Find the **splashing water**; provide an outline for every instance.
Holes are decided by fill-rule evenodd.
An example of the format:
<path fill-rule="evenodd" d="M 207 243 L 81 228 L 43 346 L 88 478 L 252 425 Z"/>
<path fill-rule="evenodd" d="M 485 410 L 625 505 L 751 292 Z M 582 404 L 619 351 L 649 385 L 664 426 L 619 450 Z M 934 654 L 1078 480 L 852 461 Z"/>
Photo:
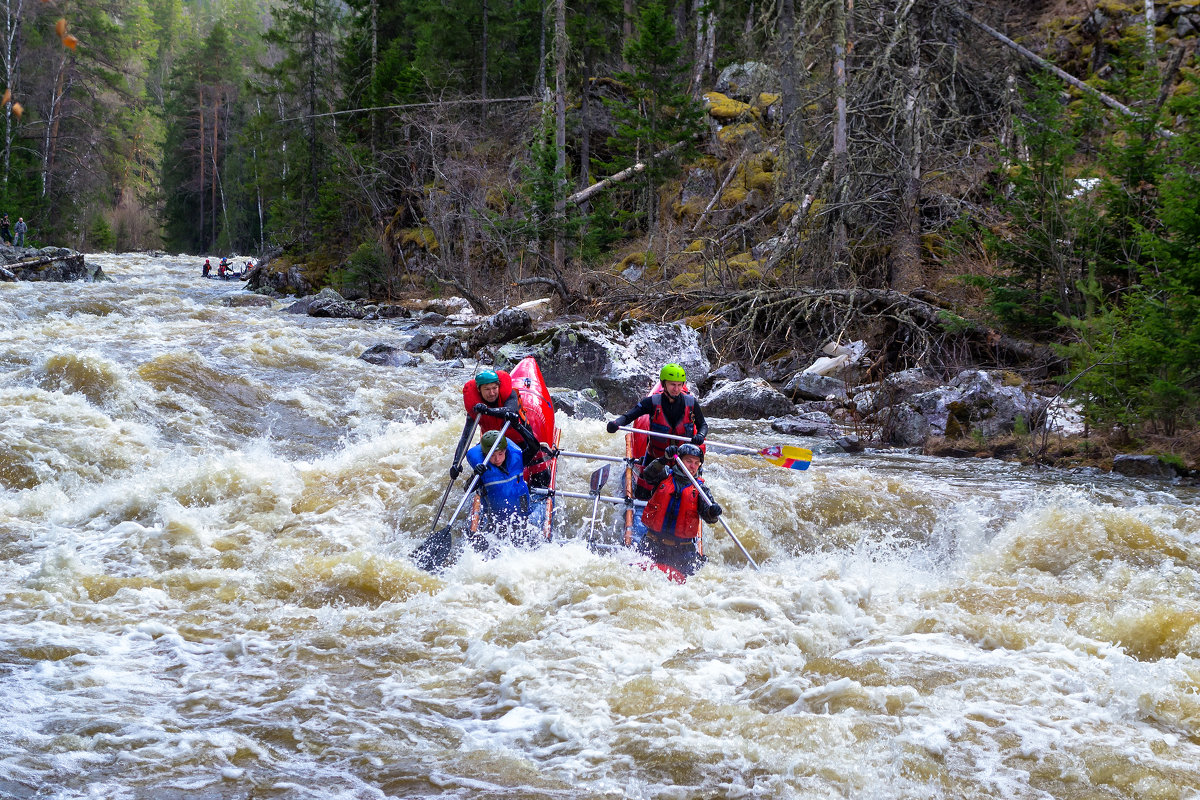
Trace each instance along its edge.
<path fill-rule="evenodd" d="M 707 532 L 708 566 L 682 586 L 583 546 L 592 504 L 568 503 L 554 543 L 534 551 L 505 549 L 490 561 L 470 552 L 439 578 L 416 569 L 408 555 L 427 535 L 462 421 L 458 388 L 471 370 L 426 359 L 419 368 L 375 368 L 356 357 L 374 343 L 401 345 L 410 334 L 387 323 L 323 320 L 222 303 L 240 285 L 198 278 L 202 257 L 96 256 L 112 283 L 0 285 L 0 698 L 0 796 L 52 798 L 697 798 L 1192 798 L 1200 796 L 1200 521 L 1194 489 L 1034 471 L 1002 462 L 821 452 L 822 441 L 785 441 L 817 451 L 804 474 L 738 455 L 709 457 L 706 478 L 761 570 L 754 573 L 721 530 Z M 620 455 L 621 442 L 599 423 L 560 416 L 564 449 Z M 713 420 L 714 437 L 758 447 L 781 441 L 766 425 Z M 594 463 L 563 460 L 559 487 L 585 491 Z"/>

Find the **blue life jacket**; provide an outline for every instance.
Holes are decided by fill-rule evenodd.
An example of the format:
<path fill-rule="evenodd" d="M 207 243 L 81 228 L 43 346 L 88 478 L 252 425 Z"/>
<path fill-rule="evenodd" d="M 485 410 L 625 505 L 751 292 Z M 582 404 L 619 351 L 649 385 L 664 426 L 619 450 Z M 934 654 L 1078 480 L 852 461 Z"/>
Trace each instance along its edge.
<path fill-rule="evenodd" d="M 520 448 L 505 437 L 506 457 L 503 466 L 497 466 L 491 462 L 479 481 L 483 488 L 483 507 L 489 514 L 498 515 L 528 514 L 530 505 L 529 496 L 529 489 L 523 477 L 523 460 Z M 476 444 L 466 452 L 466 459 L 472 468 L 483 462 L 486 454 L 481 444 Z"/>

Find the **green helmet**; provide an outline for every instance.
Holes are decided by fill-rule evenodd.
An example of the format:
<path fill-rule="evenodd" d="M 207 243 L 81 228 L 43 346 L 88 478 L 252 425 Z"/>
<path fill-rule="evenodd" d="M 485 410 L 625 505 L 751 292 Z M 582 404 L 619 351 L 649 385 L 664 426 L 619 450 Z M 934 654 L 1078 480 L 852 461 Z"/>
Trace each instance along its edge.
<path fill-rule="evenodd" d="M 482 388 L 484 385 L 492 383 L 499 384 L 500 380 L 498 375 L 495 371 L 489 370 L 480 373 L 474 377 L 477 388 Z"/>
<path fill-rule="evenodd" d="M 675 363 L 667 363 L 660 369 L 660 380 L 665 381 L 682 382 L 686 382 L 686 373 L 683 367 Z"/>
<path fill-rule="evenodd" d="M 491 451 L 500 437 L 500 432 L 496 430 L 492 430 L 484 433 L 481 438 L 481 444 L 484 456 L 490 451 Z"/>

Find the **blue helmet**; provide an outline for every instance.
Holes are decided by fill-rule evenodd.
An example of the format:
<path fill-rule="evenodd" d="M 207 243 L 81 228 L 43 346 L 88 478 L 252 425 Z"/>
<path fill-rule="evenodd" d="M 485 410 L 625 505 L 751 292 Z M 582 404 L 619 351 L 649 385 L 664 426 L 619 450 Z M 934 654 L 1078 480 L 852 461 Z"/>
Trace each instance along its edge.
<path fill-rule="evenodd" d="M 494 383 L 499 385 L 500 381 L 498 374 L 494 371 L 488 370 L 475 375 L 475 381 L 477 388 L 481 388 L 485 385 Z"/>

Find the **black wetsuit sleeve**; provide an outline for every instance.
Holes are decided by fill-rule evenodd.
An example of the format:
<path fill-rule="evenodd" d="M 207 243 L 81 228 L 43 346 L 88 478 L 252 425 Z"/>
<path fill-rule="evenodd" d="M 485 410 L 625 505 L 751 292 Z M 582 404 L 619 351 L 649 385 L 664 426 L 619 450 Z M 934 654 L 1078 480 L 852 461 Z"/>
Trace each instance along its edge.
<path fill-rule="evenodd" d="M 653 461 L 644 468 L 642 475 L 643 480 L 652 485 L 656 485 L 665 479 L 668 475 L 671 468 L 669 460 L 660 458 Z"/>
<path fill-rule="evenodd" d="M 642 416 L 653 413 L 654 407 L 653 401 L 651 397 L 646 397 L 628 411 L 616 418 L 617 424 L 622 426 L 630 424 Z"/>
<path fill-rule="evenodd" d="M 708 433 L 708 428 L 706 420 L 702 410 L 698 402 L 693 405 L 692 411 L 692 415 L 695 427 L 695 433 L 707 437 Z"/>
<path fill-rule="evenodd" d="M 469 445 L 474 429 L 472 418 L 468 416 L 458 443 L 456 447 L 452 463 L 452 467 L 459 465 L 466 450 Z"/>

